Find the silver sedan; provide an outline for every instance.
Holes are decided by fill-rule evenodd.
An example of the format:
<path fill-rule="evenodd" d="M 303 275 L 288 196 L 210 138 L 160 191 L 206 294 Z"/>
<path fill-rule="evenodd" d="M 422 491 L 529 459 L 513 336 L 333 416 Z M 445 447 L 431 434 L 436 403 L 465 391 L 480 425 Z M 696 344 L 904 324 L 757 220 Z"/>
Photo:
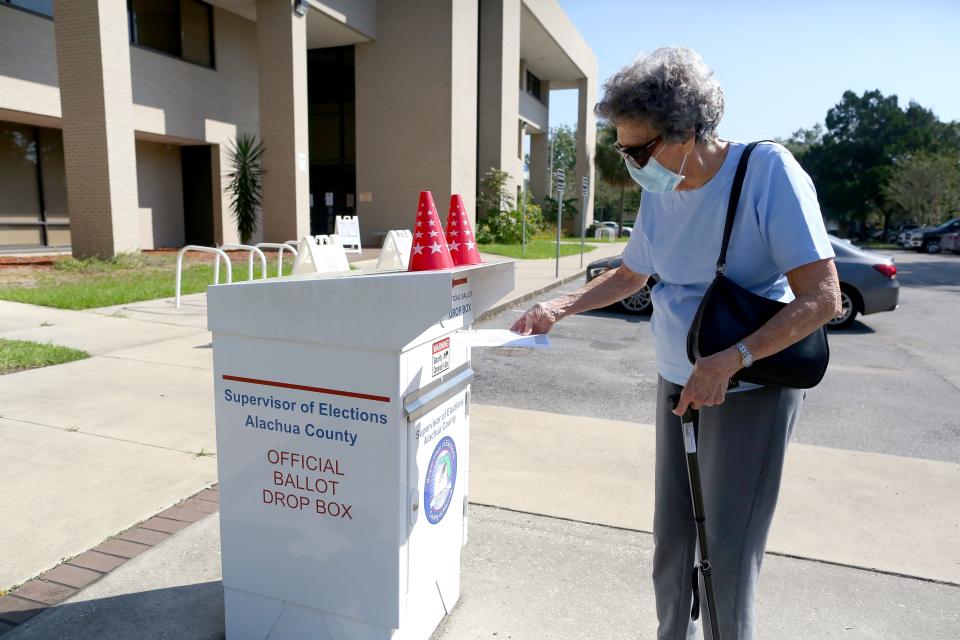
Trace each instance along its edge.
<path fill-rule="evenodd" d="M 860 249 L 848 241 L 831 236 L 830 239 L 836 256 L 835 260 L 841 284 L 842 313 L 827 324 L 830 328 L 839 329 L 850 327 L 859 314 L 865 315 L 897 309 L 899 297 L 899 282 L 896 277 L 897 269 L 892 257 Z M 659 280 L 654 274 L 643 289 L 612 306 L 613 310 L 634 314 L 649 314 L 652 310 L 651 289 Z M 591 262 L 587 268 L 587 282 L 606 271 L 621 266 L 621 257 L 614 257 Z"/>

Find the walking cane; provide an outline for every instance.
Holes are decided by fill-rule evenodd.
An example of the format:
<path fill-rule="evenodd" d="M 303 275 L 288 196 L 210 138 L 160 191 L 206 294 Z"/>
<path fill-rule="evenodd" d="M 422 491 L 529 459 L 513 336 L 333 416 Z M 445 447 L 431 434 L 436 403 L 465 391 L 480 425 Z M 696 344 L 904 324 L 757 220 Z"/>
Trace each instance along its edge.
<path fill-rule="evenodd" d="M 700 477 L 697 450 L 698 412 L 688 406 L 681 418 L 689 483 L 693 506 L 693 512 L 696 524 L 700 557 L 700 563 L 694 566 L 692 579 L 693 599 L 691 614 L 691 620 L 698 620 L 700 611 L 698 577 L 698 571 L 703 575 L 710 626 L 713 640 L 721 640 L 717 611 L 715 594 L 712 581 L 712 567 L 709 558 L 701 482 Z M 675 409 L 679 402 L 679 394 L 670 396 L 671 407 Z"/>

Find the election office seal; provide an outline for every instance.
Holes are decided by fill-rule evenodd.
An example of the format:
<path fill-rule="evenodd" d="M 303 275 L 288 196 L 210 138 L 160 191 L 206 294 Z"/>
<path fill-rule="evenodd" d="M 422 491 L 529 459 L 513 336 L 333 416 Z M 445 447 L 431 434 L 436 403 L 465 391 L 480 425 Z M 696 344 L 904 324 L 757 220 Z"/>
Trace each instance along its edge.
<path fill-rule="evenodd" d="M 445 436 L 438 443 L 431 457 L 427 470 L 424 489 L 424 503 L 427 520 L 432 524 L 437 524 L 445 515 L 452 500 L 456 481 L 457 469 L 457 453 L 455 443 L 451 437 Z"/>

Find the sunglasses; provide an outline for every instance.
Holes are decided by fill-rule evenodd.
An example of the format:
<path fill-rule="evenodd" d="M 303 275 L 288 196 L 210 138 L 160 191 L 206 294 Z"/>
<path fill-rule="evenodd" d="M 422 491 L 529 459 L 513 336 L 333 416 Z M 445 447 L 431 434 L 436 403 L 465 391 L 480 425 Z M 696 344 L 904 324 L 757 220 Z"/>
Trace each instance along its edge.
<path fill-rule="evenodd" d="M 625 159 L 631 162 L 638 168 L 643 168 L 649 160 L 654 150 L 662 140 L 662 136 L 657 136 L 648 142 L 639 146 L 626 147 L 617 142 L 612 145 L 620 155 Z"/>

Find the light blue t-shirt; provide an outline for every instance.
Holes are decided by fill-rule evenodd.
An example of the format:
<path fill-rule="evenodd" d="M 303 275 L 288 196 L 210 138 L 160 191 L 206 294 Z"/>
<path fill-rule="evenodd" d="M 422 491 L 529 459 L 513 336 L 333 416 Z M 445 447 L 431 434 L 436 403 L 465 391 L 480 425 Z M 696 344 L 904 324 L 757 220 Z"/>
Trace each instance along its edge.
<path fill-rule="evenodd" d="M 679 385 L 685 384 L 693 370 L 686 353 L 686 335 L 702 298 L 713 279 L 721 245 L 727 205 L 736 168 L 746 145 L 732 142 L 720 171 L 699 189 L 662 193 L 644 192 L 636 224 L 623 255 L 623 263 L 634 272 L 659 275 L 660 280 L 652 290 L 653 312 L 652 324 L 659 374 L 665 379 Z M 834 256 L 811 179 L 784 146 L 762 142 L 751 153 L 728 250 L 726 275 L 740 286 L 767 298 L 788 302 L 794 298 L 784 274 L 797 267 Z"/>

